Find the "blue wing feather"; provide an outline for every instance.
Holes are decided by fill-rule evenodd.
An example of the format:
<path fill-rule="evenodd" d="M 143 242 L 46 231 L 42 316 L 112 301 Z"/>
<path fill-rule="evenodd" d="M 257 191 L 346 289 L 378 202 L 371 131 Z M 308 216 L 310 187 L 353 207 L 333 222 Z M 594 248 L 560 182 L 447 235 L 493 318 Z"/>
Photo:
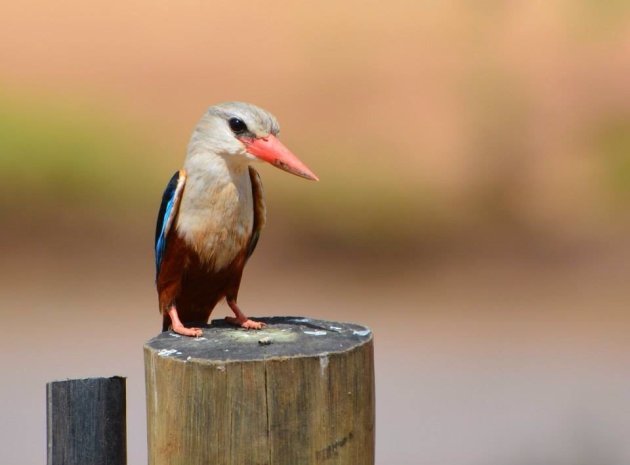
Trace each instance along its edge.
<path fill-rule="evenodd" d="M 168 232 L 173 218 L 176 214 L 183 184 L 185 178 L 182 171 L 178 171 L 171 178 L 164 192 L 158 214 L 155 235 L 155 252 L 156 278 L 159 273 L 162 260 L 166 246 Z"/>

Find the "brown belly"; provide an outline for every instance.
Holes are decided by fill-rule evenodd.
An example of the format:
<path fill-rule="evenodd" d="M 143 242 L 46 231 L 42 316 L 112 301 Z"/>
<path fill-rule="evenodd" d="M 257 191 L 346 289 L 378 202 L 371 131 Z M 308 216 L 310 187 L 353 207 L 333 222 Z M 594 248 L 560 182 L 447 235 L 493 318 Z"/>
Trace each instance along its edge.
<path fill-rule="evenodd" d="M 235 298 L 238 292 L 239 287 L 246 256 L 245 250 L 238 254 L 230 264 L 221 270 L 214 270 L 210 263 L 204 263 L 195 251 L 187 247 L 183 240 L 175 232 L 169 241 L 157 280 L 157 286 L 160 308 L 166 323 L 170 324 L 170 320 L 166 313 L 172 304 L 176 305 L 181 322 L 186 324 L 207 322 L 214 307 L 224 297 Z"/>

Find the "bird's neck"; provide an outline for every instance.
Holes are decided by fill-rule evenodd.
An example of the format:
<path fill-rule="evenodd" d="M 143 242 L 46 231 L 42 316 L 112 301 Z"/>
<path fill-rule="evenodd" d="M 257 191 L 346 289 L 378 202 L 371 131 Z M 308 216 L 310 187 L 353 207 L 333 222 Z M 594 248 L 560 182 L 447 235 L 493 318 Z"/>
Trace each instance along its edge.
<path fill-rule="evenodd" d="M 248 175 L 248 165 L 247 160 L 238 157 L 224 156 L 208 151 L 200 149 L 189 151 L 184 164 L 184 168 L 189 178 L 192 177 L 204 179 L 207 183 L 209 181 L 220 182 L 234 182 L 237 178 Z"/>

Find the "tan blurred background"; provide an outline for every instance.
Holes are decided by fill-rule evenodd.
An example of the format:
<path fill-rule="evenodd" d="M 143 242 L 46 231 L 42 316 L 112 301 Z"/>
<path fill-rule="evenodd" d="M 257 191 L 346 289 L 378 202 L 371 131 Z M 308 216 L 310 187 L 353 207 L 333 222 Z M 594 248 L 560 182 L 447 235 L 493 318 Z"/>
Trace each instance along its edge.
<path fill-rule="evenodd" d="M 155 215 L 165 182 L 181 164 L 192 127 L 209 104 L 227 100 L 247 100 L 271 110 L 281 120 L 283 141 L 322 178 L 321 183 L 309 183 L 269 167 L 260 166 L 269 207 L 269 225 L 245 274 L 239 301 L 253 315 L 306 315 L 371 325 L 376 337 L 377 391 L 377 464 L 601 465 L 630 463 L 630 17 L 628 2 L 587 0 L 540 2 L 522 1 L 256 2 L 152 1 L 100 2 L 25 0 L 0 4 L 0 293 L 3 332 L 0 338 L 0 464 L 33 465 L 45 462 L 45 381 L 70 377 L 128 375 L 129 463 L 146 464 L 142 344 L 161 329 L 153 285 L 152 241 Z M 213 316 L 227 314 L 222 305 Z"/>

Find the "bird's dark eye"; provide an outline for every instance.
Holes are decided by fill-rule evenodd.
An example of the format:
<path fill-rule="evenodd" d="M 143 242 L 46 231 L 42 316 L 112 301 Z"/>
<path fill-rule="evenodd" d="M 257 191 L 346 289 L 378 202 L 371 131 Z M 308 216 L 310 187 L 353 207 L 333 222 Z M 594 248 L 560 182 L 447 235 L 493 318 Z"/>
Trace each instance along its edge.
<path fill-rule="evenodd" d="M 248 129 L 246 125 L 241 119 L 234 117 L 229 119 L 229 125 L 231 130 L 236 134 L 241 134 L 247 131 Z"/>

